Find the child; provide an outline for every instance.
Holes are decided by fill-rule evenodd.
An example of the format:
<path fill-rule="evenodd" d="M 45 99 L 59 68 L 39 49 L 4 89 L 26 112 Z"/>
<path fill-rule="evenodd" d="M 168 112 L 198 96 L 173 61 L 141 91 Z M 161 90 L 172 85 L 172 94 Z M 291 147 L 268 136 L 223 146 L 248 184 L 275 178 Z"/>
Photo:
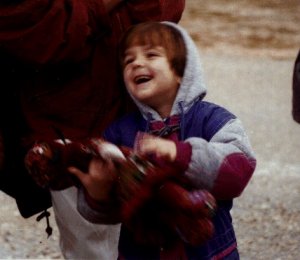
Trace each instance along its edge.
<path fill-rule="evenodd" d="M 213 220 L 215 231 L 212 238 L 200 246 L 192 246 L 182 241 L 174 248 L 145 247 L 133 241 L 123 225 L 119 242 L 119 249 L 120 259 L 239 259 L 236 240 L 230 213 L 232 207 L 233 199 L 241 194 L 253 173 L 256 165 L 256 161 L 240 120 L 224 108 L 208 102 L 203 101 L 206 91 L 196 46 L 184 29 L 175 24 L 168 22 L 149 22 L 132 27 L 125 35 L 120 46 L 120 55 L 124 79 L 127 89 L 140 111 L 122 118 L 111 125 L 105 132 L 105 139 L 119 146 L 133 147 L 137 144 L 137 151 L 144 155 L 150 155 L 158 160 L 169 162 L 180 166 L 185 177 L 197 188 L 209 190 L 217 200 L 217 210 Z M 113 222 L 113 215 L 116 211 L 113 204 L 109 204 L 109 196 L 114 177 L 114 169 L 112 163 L 102 164 L 95 160 L 90 165 L 89 174 L 84 174 L 77 168 L 69 168 L 70 172 L 78 177 L 87 191 L 85 197 L 81 196 L 78 203 L 79 211 L 91 222 L 106 223 Z M 136 140 L 139 132 L 144 132 L 146 137 Z"/>

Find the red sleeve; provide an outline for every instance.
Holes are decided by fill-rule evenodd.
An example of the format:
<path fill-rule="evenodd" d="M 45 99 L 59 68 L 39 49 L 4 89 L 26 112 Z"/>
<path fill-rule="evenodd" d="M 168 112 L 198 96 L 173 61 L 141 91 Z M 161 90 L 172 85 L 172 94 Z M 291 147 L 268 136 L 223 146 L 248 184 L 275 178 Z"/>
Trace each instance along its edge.
<path fill-rule="evenodd" d="M 87 58 L 90 54 L 94 45 L 92 41 L 106 34 L 110 29 L 118 21 L 117 26 L 121 28 L 120 21 L 125 24 L 124 28 L 133 23 L 151 20 L 167 20 L 177 22 L 180 18 L 184 8 L 184 0 L 131 0 L 117 7 L 111 15 L 107 13 L 102 0 L 27 0 L 17 4 L 0 5 L 0 45 L 14 55 L 21 58 L 26 61 L 43 64 L 50 62 L 66 61 L 68 60 L 77 61 Z"/>
<path fill-rule="evenodd" d="M 169 21 L 178 22 L 180 19 L 184 9 L 185 5 L 185 0 L 151 0 L 146 1 L 142 0 L 129 0 L 127 4 L 129 9 L 130 15 L 134 23 L 146 21 Z"/>
<path fill-rule="evenodd" d="M 244 154 L 240 153 L 233 153 L 226 157 L 219 170 L 218 176 L 211 191 L 215 198 L 222 200 L 231 199 L 239 196 L 243 191 L 247 185 L 254 172 L 256 165 L 256 160 L 253 158 L 247 158 Z"/>
<path fill-rule="evenodd" d="M 43 64 L 49 61 L 55 61 L 65 59 L 72 57 L 72 60 L 80 60 L 86 57 L 90 52 L 89 40 L 96 31 L 95 25 L 97 24 L 98 30 L 106 31 L 108 17 L 105 11 L 105 8 L 101 0 L 87 0 L 83 1 L 71 0 L 38 0 L 26 0 L 16 5 L 12 4 L 4 6 L 0 4 L 0 44 L 16 56 L 29 61 Z"/>
<path fill-rule="evenodd" d="M 174 163 L 175 166 L 182 171 L 188 170 L 187 169 L 191 160 L 192 150 L 192 149 L 191 145 L 187 142 L 176 142 L 176 146 L 177 152 L 176 157 Z"/>

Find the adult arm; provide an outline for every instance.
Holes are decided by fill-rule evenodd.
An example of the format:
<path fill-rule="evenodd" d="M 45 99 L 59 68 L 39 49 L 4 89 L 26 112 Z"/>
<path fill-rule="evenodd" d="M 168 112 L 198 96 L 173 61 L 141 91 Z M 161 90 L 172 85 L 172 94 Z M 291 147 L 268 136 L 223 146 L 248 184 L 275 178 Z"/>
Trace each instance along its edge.
<path fill-rule="evenodd" d="M 33 62 L 44 63 L 70 57 L 74 59 L 81 59 L 85 57 L 92 47 L 88 44 L 87 38 L 92 37 L 93 27 L 99 21 L 104 31 L 106 12 L 105 7 L 101 1 L 77 1 L 55 0 L 57 1 L 45 0 L 38 1 L 32 0 L 27 0 L 15 5 L 0 6 L 0 17 L 3 17 L 0 21 L 0 42 L 3 47 L 14 55 Z"/>
<path fill-rule="evenodd" d="M 93 38 L 107 32 L 109 25 L 109 15 L 108 11 L 112 11 L 114 7 L 119 4 L 120 0 L 87 0 L 83 1 L 67 0 L 28 0 L 13 4 L 0 5 L 0 43 L 2 48 L 16 56 L 21 58 L 26 61 L 43 64 L 49 62 L 54 62 L 62 60 L 80 60 L 85 58 L 90 54 Z"/>
<path fill-rule="evenodd" d="M 154 21 L 152 20 L 161 21 L 167 21 L 178 22 L 182 15 L 185 5 L 185 0 L 150 0 L 146 1 L 142 0 L 126 0 L 125 2 L 129 9 L 129 13 L 134 23 L 137 23 L 145 21 Z"/>
<path fill-rule="evenodd" d="M 149 20 L 164 20 L 179 21 L 184 7 L 184 0 L 155 0 L 151 1 L 131 0 L 127 1 L 121 0 L 86 0 L 82 1 L 74 0 L 27 0 L 6 4 L 0 4 L 0 44 L 1 48 L 26 61 L 41 64 L 57 62 L 63 60 L 73 61 L 82 60 L 88 57 L 91 53 L 97 39 L 109 35 L 111 31 L 111 27 L 118 27 L 117 30 L 121 32 L 131 24 Z"/>

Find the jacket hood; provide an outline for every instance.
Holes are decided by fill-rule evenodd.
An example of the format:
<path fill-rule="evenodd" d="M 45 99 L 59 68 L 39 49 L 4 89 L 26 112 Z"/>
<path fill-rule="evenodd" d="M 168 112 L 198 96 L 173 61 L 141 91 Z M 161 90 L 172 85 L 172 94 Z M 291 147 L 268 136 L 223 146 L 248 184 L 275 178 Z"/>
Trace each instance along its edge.
<path fill-rule="evenodd" d="M 174 102 L 172 108 L 170 116 L 177 115 L 184 113 L 192 106 L 195 101 L 199 99 L 203 99 L 206 93 L 206 88 L 203 77 L 202 64 L 201 66 L 200 58 L 197 47 L 192 39 L 185 29 L 175 23 L 169 22 L 161 22 L 178 30 L 181 34 L 183 38 L 186 48 L 186 63 L 185 67 L 184 72 L 180 86 Z M 147 120 L 162 120 L 161 116 L 154 110 L 150 107 L 140 102 L 131 96 L 143 115 Z"/>

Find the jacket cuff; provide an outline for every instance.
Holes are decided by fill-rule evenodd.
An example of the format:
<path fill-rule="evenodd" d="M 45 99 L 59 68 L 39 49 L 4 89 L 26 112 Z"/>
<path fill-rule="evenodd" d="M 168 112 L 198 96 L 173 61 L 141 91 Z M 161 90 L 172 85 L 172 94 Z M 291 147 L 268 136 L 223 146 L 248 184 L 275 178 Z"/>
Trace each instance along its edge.
<path fill-rule="evenodd" d="M 87 189 L 83 189 L 84 196 L 85 200 L 91 209 L 101 212 L 103 212 L 110 211 L 112 207 L 116 206 L 116 202 L 115 202 L 112 200 L 105 200 L 99 201 L 94 199 L 90 196 L 86 190 Z"/>
<path fill-rule="evenodd" d="M 176 142 L 176 146 L 177 152 L 176 157 L 174 162 L 176 166 L 180 168 L 180 170 L 185 171 L 186 171 L 188 167 L 191 160 L 192 150 L 192 146 L 187 142 Z"/>

